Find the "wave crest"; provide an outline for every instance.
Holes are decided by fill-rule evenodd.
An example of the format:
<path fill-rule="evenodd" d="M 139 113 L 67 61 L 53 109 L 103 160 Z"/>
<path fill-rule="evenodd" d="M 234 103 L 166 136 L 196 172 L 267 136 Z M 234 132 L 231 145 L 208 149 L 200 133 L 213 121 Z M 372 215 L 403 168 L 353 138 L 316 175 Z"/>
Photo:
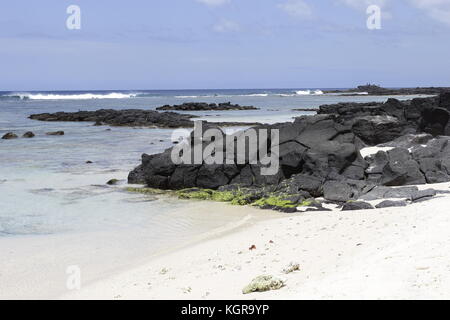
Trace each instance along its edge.
<path fill-rule="evenodd" d="M 93 93 L 71 94 L 58 94 L 36 93 L 37 94 L 29 93 L 16 93 L 2 96 L 3 99 L 22 100 L 80 100 L 103 99 L 119 99 L 132 98 L 137 96 L 139 94 L 133 93 L 124 93 L 112 92 L 110 93 Z"/>

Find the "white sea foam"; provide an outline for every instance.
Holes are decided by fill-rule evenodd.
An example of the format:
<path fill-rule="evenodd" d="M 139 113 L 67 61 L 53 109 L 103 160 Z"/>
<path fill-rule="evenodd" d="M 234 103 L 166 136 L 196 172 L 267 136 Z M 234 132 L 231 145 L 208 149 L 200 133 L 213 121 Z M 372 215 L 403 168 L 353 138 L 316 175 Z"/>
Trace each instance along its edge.
<path fill-rule="evenodd" d="M 72 94 L 57 94 L 35 93 L 37 94 L 29 93 L 16 93 L 7 96 L 15 97 L 19 97 L 24 100 L 79 100 L 102 99 L 120 99 L 136 97 L 138 95 L 135 93 L 122 93 L 113 92 L 109 93 L 94 93 Z"/>
<path fill-rule="evenodd" d="M 319 90 L 300 90 L 295 92 L 297 93 L 295 94 L 300 95 L 320 95 L 324 94 L 323 91 Z"/>

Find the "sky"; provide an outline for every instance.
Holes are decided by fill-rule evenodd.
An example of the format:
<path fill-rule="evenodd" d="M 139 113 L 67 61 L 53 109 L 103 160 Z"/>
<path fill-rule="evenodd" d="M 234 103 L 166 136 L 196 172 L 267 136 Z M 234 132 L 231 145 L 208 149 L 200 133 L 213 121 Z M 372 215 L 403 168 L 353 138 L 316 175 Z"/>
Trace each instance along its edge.
<path fill-rule="evenodd" d="M 44 0 L 34 1 L 17 0 L 0 2 L 0 91 L 35 90 L 193 89 L 244 88 L 333 88 L 352 87 L 370 82 L 389 87 L 450 86 L 450 0 L 127 0 Z M 371 30 L 367 28 L 367 7 L 374 4 L 381 8 L 381 29 Z M 66 23 L 69 15 L 66 8 L 76 4 L 81 10 L 81 28 L 77 30 L 68 29 Z"/>

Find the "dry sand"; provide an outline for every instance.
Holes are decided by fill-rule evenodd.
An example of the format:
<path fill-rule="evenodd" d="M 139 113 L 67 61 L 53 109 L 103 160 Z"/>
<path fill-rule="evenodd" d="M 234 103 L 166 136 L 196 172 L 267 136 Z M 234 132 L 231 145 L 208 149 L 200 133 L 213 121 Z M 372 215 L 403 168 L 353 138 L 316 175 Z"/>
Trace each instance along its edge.
<path fill-rule="evenodd" d="M 279 214 L 279 218 L 266 220 L 238 228 L 233 233 L 222 234 L 183 249 L 152 259 L 147 263 L 64 295 L 63 299 L 285 299 L 450 299 L 450 195 L 439 195 L 432 200 L 413 204 L 406 207 L 347 212 L 338 211 L 302 213 L 294 215 Z M 277 276 L 286 281 L 286 286 L 279 290 L 243 295 L 242 290 L 254 277 L 265 274 Z M 282 270 L 291 262 L 300 263 L 300 270 L 289 274 L 283 274 Z M 422 187 L 433 187 L 437 189 L 449 190 L 450 183 Z M 256 250 L 248 250 L 251 245 L 256 245 Z"/>

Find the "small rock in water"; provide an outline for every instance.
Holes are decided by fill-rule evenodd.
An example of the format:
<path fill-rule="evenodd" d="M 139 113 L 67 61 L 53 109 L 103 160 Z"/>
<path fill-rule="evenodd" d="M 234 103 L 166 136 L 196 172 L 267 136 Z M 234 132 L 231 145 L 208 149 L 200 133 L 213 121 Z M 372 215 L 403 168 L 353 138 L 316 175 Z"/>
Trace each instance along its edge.
<path fill-rule="evenodd" d="M 92 164 L 93 162 L 89 160 L 85 162 L 87 163 L 85 164 Z"/>
<path fill-rule="evenodd" d="M 299 271 L 300 269 L 300 265 L 297 263 L 291 262 L 287 267 L 282 270 L 283 273 L 287 274 L 291 273 L 295 271 Z"/>
<path fill-rule="evenodd" d="M 53 132 L 48 132 L 45 134 L 49 135 L 56 136 L 61 136 L 65 134 L 64 131 L 57 131 Z"/>
<path fill-rule="evenodd" d="M 406 201 L 396 201 L 386 200 L 384 201 L 383 201 L 377 205 L 376 204 L 376 208 L 380 208 L 397 207 L 403 207 L 407 205 Z"/>
<path fill-rule="evenodd" d="M 10 132 L 6 133 L 5 135 L 3 135 L 2 139 L 13 139 L 18 138 L 18 136 L 12 132 Z"/>
<path fill-rule="evenodd" d="M 25 133 L 24 133 L 22 137 L 25 138 L 31 138 L 35 137 L 35 134 L 33 132 L 29 131 Z"/>
<path fill-rule="evenodd" d="M 120 181 L 117 179 L 112 179 L 108 181 L 107 184 L 110 185 L 115 185 Z"/>
<path fill-rule="evenodd" d="M 342 211 L 363 210 L 372 209 L 374 209 L 372 205 L 366 202 L 358 201 L 352 201 L 350 202 L 345 203 L 342 209 Z"/>
<path fill-rule="evenodd" d="M 270 275 L 261 275 L 263 276 L 259 276 L 252 280 L 250 284 L 248 285 L 242 290 L 243 294 L 247 294 L 255 292 L 261 292 L 280 289 L 285 285 L 284 281 L 280 279 Z"/>

